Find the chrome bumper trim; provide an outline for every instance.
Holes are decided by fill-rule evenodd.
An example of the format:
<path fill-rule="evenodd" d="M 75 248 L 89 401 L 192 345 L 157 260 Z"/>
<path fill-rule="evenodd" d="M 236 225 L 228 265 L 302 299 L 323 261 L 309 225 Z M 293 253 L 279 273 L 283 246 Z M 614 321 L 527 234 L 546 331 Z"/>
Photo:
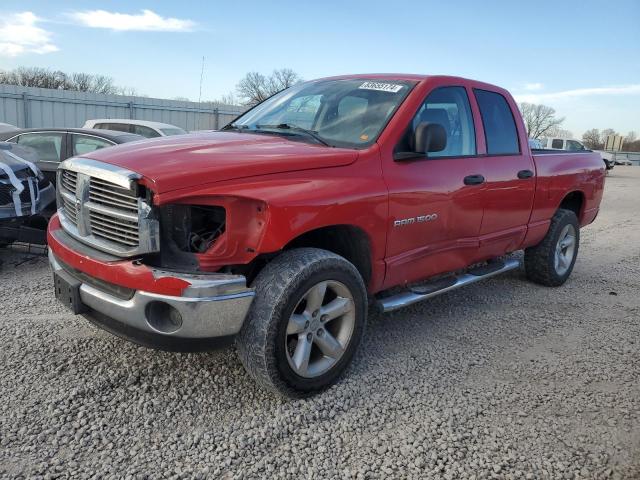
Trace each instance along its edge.
<path fill-rule="evenodd" d="M 215 275 L 211 281 L 205 280 L 206 275 L 182 275 L 171 273 L 174 278 L 183 278 L 192 284 L 185 291 L 186 296 L 179 297 L 163 295 L 137 290 L 131 299 L 125 300 L 116 297 L 85 283 L 80 285 L 80 296 L 83 303 L 92 309 L 123 324 L 148 333 L 179 339 L 199 339 L 229 336 L 237 334 L 240 330 L 255 294 L 254 290 L 246 287 L 246 281 L 243 276 L 229 275 Z M 176 309 L 182 317 L 182 324 L 180 328 L 170 333 L 163 332 L 156 329 L 147 321 L 146 313 L 147 307 L 151 302 L 163 302 Z M 49 260 L 53 271 L 64 270 L 49 248 Z"/>

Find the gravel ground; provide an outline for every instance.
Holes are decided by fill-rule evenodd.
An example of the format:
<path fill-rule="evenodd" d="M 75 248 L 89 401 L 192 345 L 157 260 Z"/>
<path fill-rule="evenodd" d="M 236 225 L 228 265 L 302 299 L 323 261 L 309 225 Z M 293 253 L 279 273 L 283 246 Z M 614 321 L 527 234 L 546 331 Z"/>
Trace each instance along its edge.
<path fill-rule="evenodd" d="M 232 351 L 203 354 L 175 354 L 153 351 L 124 342 L 65 312 L 54 300 L 46 259 L 8 250 L 0 251 L 0 359 L 0 475 L 9 478 L 80 478 L 85 477 L 152 478 L 254 478 L 259 477 L 352 478 L 640 478 L 640 216 L 640 168 L 617 167 L 609 177 L 601 214 L 593 225 L 582 231 L 581 251 L 573 275 L 564 287 L 551 289 L 529 284 L 519 270 L 393 314 L 372 316 L 368 333 L 354 364 L 342 381 L 325 393 L 308 400 L 285 401 L 255 388 Z"/>

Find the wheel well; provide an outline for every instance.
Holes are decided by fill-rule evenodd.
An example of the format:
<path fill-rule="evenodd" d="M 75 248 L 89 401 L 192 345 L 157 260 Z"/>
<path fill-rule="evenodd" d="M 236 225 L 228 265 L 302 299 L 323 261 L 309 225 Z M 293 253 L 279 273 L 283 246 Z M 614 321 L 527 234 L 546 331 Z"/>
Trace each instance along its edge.
<path fill-rule="evenodd" d="M 289 242 L 283 249 L 285 250 L 304 247 L 311 247 L 325 249 L 343 257 L 353 264 L 361 275 L 366 285 L 368 285 L 372 274 L 370 247 L 368 236 L 363 230 L 357 227 L 346 225 L 337 225 L 320 228 L 310 231 L 303 234 Z"/>
<path fill-rule="evenodd" d="M 582 209 L 584 202 L 584 194 L 579 191 L 573 191 L 565 196 L 561 203 L 559 207 L 561 209 L 565 209 L 573 211 L 578 219 L 582 218 L 581 217 Z"/>

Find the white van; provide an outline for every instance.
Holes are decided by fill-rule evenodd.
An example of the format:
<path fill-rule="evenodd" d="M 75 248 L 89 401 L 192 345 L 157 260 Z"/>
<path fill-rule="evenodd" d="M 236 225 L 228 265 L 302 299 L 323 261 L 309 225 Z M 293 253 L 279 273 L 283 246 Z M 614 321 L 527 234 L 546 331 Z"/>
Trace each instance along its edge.
<path fill-rule="evenodd" d="M 85 121 L 83 128 L 108 130 L 132 133 L 143 136 L 147 138 L 152 138 L 156 137 L 186 134 L 186 131 L 174 125 L 157 122 L 131 119 L 94 119 Z"/>

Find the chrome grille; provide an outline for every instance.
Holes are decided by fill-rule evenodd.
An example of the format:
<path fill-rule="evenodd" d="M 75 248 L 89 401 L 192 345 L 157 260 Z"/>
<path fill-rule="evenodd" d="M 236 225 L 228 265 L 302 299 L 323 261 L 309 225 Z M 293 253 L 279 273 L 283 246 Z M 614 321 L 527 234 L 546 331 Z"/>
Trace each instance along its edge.
<path fill-rule="evenodd" d="M 138 196 L 137 175 L 131 172 L 93 160 L 79 158 L 65 161 L 60 165 L 58 176 L 58 204 L 62 227 L 69 233 L 80 240 L 97 248 L 121 256 L 128 256 L 157 251 L 159 244 L 159 229 L 157 220 L 153 218 L 151 208 L 145 199 Z"/>

